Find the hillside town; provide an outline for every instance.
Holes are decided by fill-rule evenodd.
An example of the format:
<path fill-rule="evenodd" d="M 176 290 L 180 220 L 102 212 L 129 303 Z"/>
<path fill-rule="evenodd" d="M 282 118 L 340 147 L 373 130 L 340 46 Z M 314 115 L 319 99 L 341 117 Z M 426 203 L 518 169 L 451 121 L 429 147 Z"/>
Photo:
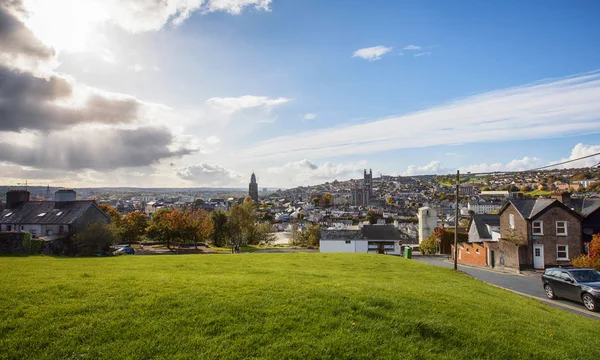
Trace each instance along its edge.
<path fill-rule="evenodd" d="M 236 205 L 242 205 L 247 198 L 252 201 L 255 223 L 268 224 L 273 234 L 262 245 L 288 246 L 295 243 L 295 237 L 313 226 L 320 227 L 319 241 L 313 240 L 312 245 L 324 252 L 371 252 L 404 255 L 404 248 L 422 252 L 451 254 L 453 245 L 441 235 L 458 227 L 462 239 L 458 253 L 459 261 L 487 267 L 529 268 L 570 263 L 571 259 L 587 252 L 591 235 L 600 231 L 596 212 L 600 207 L 599 184 L 596 171 L 588 169 L 563 169 L 529 172 L 462 175 L 459 187 L 458 214 L 457 218 L 454 176 L 373 176 L 372 170 L 364 169 L 363 179 L 337 180 L 317 185 L 275 190 L 259 189 L 255 174 L 251 175 L 248 189 L 82 189 L 78 190 L 46 187 L 5 187 L 0 218 L 0 232 L 26 232 L 35 238 L 50 242 L 85 230 L 85 223 L 99 220 L 111 222 L 101 209 L 112 209 L 122 217 L 132 213 L 141 214 L 149 224 L 158 212 L 177 210 L 183 213 L 202 212 L 228 212 Z M 560 246 L 560 257 L 553 249 L 558 246 L 556 240 L 537 259 L 532 256 L 543 248 L 535 242 L 541 233 L 528 230 L 534 225 L 537 230 L 543 220 L 536 220 L 535 215 L 556 208 L 560 221 L 564 221 L 565 244 Z M 501 220 L 512 209 L 531 224 L 506 227 L 507 221 Z M 518 230 L 524 239 L 517 251 L 505 244 L 516 244 L 508 239 Z M 432 248 L 424 245 L 433 239 L 437 241 Z M 176 239 L 185 244 L 193 239 Z M 238 245 L 246 245 L 246 240 L 242 239 Z"/>

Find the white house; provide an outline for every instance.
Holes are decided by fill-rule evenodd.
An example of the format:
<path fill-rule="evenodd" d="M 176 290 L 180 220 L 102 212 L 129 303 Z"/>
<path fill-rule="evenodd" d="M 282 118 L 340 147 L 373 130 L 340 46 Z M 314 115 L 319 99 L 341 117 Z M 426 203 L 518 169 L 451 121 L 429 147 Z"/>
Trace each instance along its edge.
<path fill-rule="evenodd" d="M 469 202 L 468 205 L 468 211 L 472 211 L 476 214 L 488 214 L 494 211 L 495 211 L 499 210 L 502 206 L 503 205 L 499 203 L 489 202 Z"/>
<path fill-rule="evenodd" d="M 419 240 L 419 244 L 423 241 L 427 239 L 434 231 L 437 226 L 437 211 L 429 207 L 423 207 L 418 209 L 418 226 Z"/>
<path fill-rule="evenodd" d="M 401 254 L 401 244 L 402 246 L 401 234 L 394 225 L 364 225 L 358 229 L 354 230 L 345 229 L 327 230 L 321 230 L 320 252 L 338 252 L 361 253 Z"/>

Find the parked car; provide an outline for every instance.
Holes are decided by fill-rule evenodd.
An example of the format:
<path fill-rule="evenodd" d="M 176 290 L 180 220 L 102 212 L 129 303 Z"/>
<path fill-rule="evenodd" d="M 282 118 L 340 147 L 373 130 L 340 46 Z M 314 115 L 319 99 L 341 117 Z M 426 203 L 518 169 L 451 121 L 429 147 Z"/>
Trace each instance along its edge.
<path fill-rule="evenodd" d="M 113 247 L 113 255 L 118 255 L 122 254 L 133 255 L 135 254 L 135 251 L 131 246 L 127 245 L 119 245 L 121 246 L 117 246 Z"/>
<path fill-rule="evenodd" d="M 575 301 L 582 302 L 587 309 L 591 311 L 600 311 L 600 272 L 590 268 L 547 268 L 542 276 L 543 285 L 547 297 L 551 299 L 563 298 Z"/>

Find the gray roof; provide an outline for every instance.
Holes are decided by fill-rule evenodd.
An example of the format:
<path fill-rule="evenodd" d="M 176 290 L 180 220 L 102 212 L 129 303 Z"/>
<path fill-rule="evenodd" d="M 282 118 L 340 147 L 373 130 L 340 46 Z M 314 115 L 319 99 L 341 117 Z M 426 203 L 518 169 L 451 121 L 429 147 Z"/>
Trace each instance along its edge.
<path fill-rule="evenodd" d="M 570 199 L 568 203 L 564 204 L 576 211 L 580 213 L 585 217 L 590 215 L 597 210 L 600 209 L 600 198 L 588 198 L 586 199 Z"/>
<path fill-rule="evenodd" d="M 53 201 L 32 201 L 19 203 L 15 208 L 3 210 L 0 214 L 0 224 L 71 224 L 77 219 L 91 206 L 97 207 L 93 200 L 79 200 L 73 201 L 57 203 Z"/>
<path fill-rule="evenodd" d="M 541 199 L 536 199 L 512 200 L 508 201 L 517 209 L 524 219 L 530 219 L 534 217 L 554 202 L 557 201 L 556 199 Z"/>
<path fill-rule="evenodd" d="M 364 237 L 369 240 L 400 240 L 400 233 L 398 229 L 396 229 L 394 225 L 364 225 L 361 230 Z"/>
<path fill-rule="evenodd" d="M 401 239 L 399 230 L 394 227 L 394 225 L 365 225 L 359 230 L 325 230 L 321 231 L 321 239 L 324 240 L 385 240 L 396 241 Z"/>
<path fill-rule="evenodd" d="M 492 227 L 496 227 L 500 226 L 500 216 L 497 214 L 482 214 L 480 215 L 473 215 L 472 223 L 475 225 L 480 238 L 487 239 L 491 239 L 492 237 L 486 225 L 488 225 Z"/>

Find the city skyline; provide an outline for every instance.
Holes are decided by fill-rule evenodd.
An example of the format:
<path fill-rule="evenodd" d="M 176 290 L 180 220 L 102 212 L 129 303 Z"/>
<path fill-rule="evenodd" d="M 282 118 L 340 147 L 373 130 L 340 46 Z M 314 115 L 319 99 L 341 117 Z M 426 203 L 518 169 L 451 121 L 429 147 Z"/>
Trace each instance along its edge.
<path fill-rule="evenodd" d="M 363 169 L 371 168 L 375 174 L 410 175 L 524 170 L 600 152 L 600 45 L 596 40 L 600 32 L 595 16 L 600 4 L 547 3 L 544 7 L 512 1 L 500 3 L 461 2 L 458 6 L 430 1 L 382 1 L 375 7 L 369 2 L 312 1 L 248 0 L 137 1 L 57 0 L 51 4 L 38 0 L 19 0 L 0 5 L 0 101 L 0 184 L 24 182 L 79 187 L 247 187 L 250 174 L 254 171 L 261 186 L 287 188 L 362 177 Z M 591 166 L 600 162 L 600 157 L 592 157 L 567 166 Z"/>

